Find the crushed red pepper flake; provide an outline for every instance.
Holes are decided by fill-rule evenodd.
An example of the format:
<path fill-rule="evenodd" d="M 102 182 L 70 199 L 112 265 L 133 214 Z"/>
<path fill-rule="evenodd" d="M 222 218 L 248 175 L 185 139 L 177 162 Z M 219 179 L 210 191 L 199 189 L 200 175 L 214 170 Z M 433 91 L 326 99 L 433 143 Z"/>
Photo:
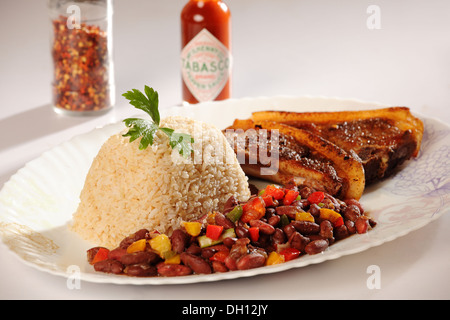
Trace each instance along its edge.
<path fill-rule="evenodd" d="M 54 64 L 53 100 L 56 107 L 70 111 L 96 111 L 110 107 L 109 68 L 107 34 L 97 26 L 81 23 L 79 28 L 68 29 L 67 24 L 67 18 L 62 16 L 57 19 L 53 20 L 53 27 L 54 39 L 52 53 Z"/>

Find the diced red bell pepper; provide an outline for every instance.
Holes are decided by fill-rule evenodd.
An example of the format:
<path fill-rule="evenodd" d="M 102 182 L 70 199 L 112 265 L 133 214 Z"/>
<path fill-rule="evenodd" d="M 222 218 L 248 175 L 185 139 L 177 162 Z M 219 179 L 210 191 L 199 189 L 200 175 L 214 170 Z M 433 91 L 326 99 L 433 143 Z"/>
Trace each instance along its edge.
<path fill-rule="evenodd" d="M 291 247 L 289 248 L 283 249 L 280 253 L 280 255 L 284 256 L 285 261 L 289 261 L 297 258 L 300 256 L 301 252 L 297 249 Z"/>
<path fill-rule="evenodd" d="M 105 248 L 101 247 L 103 248 L 99 248 L 98 252 L 96 254 L 93 259 L 91 263 L 92 265 L 98 262 L 108 259 L 108 255 L 110 251 L 109 249 Z"/>
<path fill-rule="evenodd" d="M 365 216 L 358 218 L 355 223 L 355 226 L 358 234 L 361 234 L 366 233 L 369 227 L 369 225 L 368 218 L 367 220 Z"/>
<path fill-rule="evenodd" d="M 264 203 L 265 201 L 265 206 L 268 207 L 274 207 L 278 205 L 278 201 L 276 200 L 274 200 L 273 196 L 269 195 L 267 196 L 262 196 Z"/>
<path fill-rule="evenodd" d="M 213 225 L 208 225 L 206 229 L 206 236 L 211 239 L 214 240 L 218 240 L 223 231 L 224 227 L 223 226 Z"/>
<path fill-rule="evenodd" d="M 251 227 L 247 230 L 249 231 L 250 238 L 253 242 L 257 242 L 259 238 L 259 227 Z"/>
<path fill-rule="evenodd" d="M 318 191 L 314 192 L 307 198 L 307 199 L 309 203 L 313 204 L 317 204 L 323 201 L 325 196 L 324 192 Z"/>
<path fill-rule="evenodd" d="M 258 219 L 262 218 L 265 214 L 266 210 L 265 209 L 265 203 L 262 197 L 255 197 L 248 201 L 243 207 L 243 213 L 241 217 L 241 221 L 245 223 L 247 223 L 251 220 Z"/>
<path fill-rule="evenodd" d="M 335 227 L 339 227 L 343 225 L 344 225 L 344 220 L 342 216 L 340 217 L 339 217 L 334 221 L 333 226 L 333 227 L 337 228 Z"/>
<path fill-rule="evenodd" d="M 270 195 L 276 200 L 280 200 L 284 198 L 285 193 L 283 189 L 278 187 L 274 185 L 268 185 L 265 189 L 263 196 L 267 196 Z"/>
<path fill-rule="evenodd" d="M 208 259 L 211 261 L 218 261 L 224 263 L 226 258 L 227 258 L 229 254 L 229 250 L 224 250 L 216 252 L 213 256 Z"/>
<path fill-rule="evenodd" d="M 299 192 L 291 189 L 292 190 L 287 190 L 287 191 L 284 197 L 283 202 L 284 205 L 290 205 L 295 201 L 299 194 Z"/>

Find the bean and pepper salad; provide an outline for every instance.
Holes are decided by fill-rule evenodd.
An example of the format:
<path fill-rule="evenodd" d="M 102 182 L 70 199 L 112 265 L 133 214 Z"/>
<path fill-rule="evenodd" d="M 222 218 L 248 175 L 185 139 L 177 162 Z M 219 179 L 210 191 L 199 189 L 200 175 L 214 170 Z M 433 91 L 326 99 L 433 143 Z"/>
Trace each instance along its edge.
<path fill-rule="evenodd" d="M 141 229 L 122 240 L 118 247 L 112 250 L 102 247 L 94 247 L 87 251 L 88 262 L 99 272 L 127 275 L 137 277 L 172 276 L 184 276 L 192 274 L 207 274 L 237 270 L 244 270 L 283 263 L 307 255 L 314 255 L 322 252 L 335 242 L 355 234 L 362 234 L 375 227 L 376 222 L 366 215 L 360 202 L 354 199 L 340 200 L 326 193 L 307 187 L 268 185 L 264 190 L 258 190 L 252 186 L 252 195 L 248 201 L 240 203 L 232 196 L 228 199 L 222 212 L 212 212 L 195 221 L 183 222 L 180 228 L 174 230 L 170 236 L 145 229 Z"/>

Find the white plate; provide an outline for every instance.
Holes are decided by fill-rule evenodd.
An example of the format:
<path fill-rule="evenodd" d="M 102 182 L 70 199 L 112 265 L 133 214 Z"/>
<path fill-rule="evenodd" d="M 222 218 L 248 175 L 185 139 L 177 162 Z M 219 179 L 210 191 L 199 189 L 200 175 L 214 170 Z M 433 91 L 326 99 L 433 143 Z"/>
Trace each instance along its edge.
<path fill-rule="evenodd" d="M 362 251 L 394 239 L 422 227 L 450 210 L 450 128 L 437 120 L 421 117 L 425 125 L 425 131 L 420 157 L 408 162 L 401 171 L 389 179 L 366 189 L 361 200 L 366 209 L 379 224 L 367 234 L 352 236 L 336 243 L 321 254 L 306 256 L 283 264 L 242 271 L 168 278 L 163 277 L 139 278 L 96 273 L 86 261 L 86 250 L 96 245 L 82 240 L 75 234 L 67 230 L 67 225 L 78 204 L 80 192 L 92 160 L 106 139 L 123 128 L 123 123 L 113 124 L 76 137 L 49 151 L 27 164 L 6 183 L 0 193 L 0 235 L 4 244 L 24 262 L 42 271 L 65 277 L 81 276 L 82 280 L 101 283 L 151 285 L 206 282 L 272 273 L 317 263 Z M 304 97 L 261 97 L 200 104 L 190 107 L 174 107 L 161 110 L 162 116 L 182 115 L 212 123 L 221 129 L 231 124 L 235 118 L 248 118 L 253 111 L 271 109 L 305 111 L 319 111 L 352 110 L 385 106 L 380 104 L 332 98 Z"/>

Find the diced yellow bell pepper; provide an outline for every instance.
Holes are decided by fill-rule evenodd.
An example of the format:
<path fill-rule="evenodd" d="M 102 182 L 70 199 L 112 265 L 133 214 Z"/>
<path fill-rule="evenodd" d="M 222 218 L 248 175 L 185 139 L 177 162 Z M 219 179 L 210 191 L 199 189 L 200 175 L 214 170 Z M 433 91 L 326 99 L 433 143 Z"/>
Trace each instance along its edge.
<path fill-rule="evenodd" d="M 266 261 L 265 265 L 267 266 L 271 265 L 280 264 L 285 262 L 284 256 L 274 251 L 272 251 L 269 255 Z"/>
<path fill-rule="evenodd" d="M 189 235 L 194 236 L 194 237 L 199 235 L 201 231 L 202 225 L 200 222 L 184 222 L 183 225 L 186 231 Z"/>
<path fill-rule="evenodd" d="M 127 253 L 132 253 L 136 252 L 143 251 L 146 249 L 146 239 L 142 239 L 134 242 L 130 245 L 127 248 Z"/>
<path fill-rule="evenodd" d="M 179 264 L 181 263 L 180 254 L 176 254 L 170 257 L 171 258 L 166 258 L 164 262 L 166 264 Z"/>
<path fill-rule="evenodd" d="M 320 211 L 320 218 L 322 219 L 329 220 L 335 227 L 339 226 L 343 224 L 343 219 L 341 215 L 335 211 L 331 209 L 325 208 L 321 208 Z"/>
<path fill-rule="evenodd" d="M 150 240 L 149 239 L 149 243 L 152 249 L 156 251 L 163 259 L 164 257 L 164 253 L 170 250 L 171 250 L 171 242 L 168 236 L 164 234 L 161 234 Z"/>
<path fill-rule="evenodd" d="M 310 214 L 312 213 L 306 212 L 296 212 L 295 215 L 295 220 L 298 221 L 302 221 L 315 222 L 314 217 Z"/>

